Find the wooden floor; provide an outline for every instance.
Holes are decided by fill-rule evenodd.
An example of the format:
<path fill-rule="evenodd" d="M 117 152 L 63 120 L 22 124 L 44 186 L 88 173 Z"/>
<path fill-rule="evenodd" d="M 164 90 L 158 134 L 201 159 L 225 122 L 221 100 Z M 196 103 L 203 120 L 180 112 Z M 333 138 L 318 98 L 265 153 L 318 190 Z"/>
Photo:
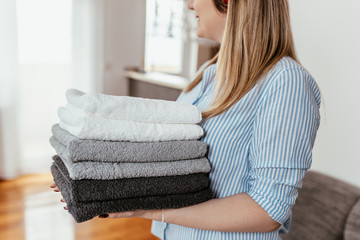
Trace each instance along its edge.
<path fill-rule="evenodd" d="M 56 193 L 49 187 L 52 182 L 52 176 L 48 174 L 36 175 L 25 176 L 15 180 L 7 181 L 0 181 L 0 239 L 5 240 L 68 240 L 152 240 L 158 239 L 150 233 L 151 221 L 139 218 L 127 219 L 103 219 L 95 218 L 89 221 L 79 224 L 75 223 L 70 214 L 62 208 L 66 205 L 60 202 L 60 193 Z"/>

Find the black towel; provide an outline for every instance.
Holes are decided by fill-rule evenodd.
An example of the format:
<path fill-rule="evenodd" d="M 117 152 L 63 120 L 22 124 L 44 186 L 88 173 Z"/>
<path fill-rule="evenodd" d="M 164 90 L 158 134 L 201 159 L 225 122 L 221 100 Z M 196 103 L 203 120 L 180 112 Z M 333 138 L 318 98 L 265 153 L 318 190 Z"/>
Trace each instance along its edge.
<path fill-rule="evenodd" d="M 91 180 L 87 179 L 81 180 L 72 180 L 70 177 L 66 167 L 60 157 L 54 158 L 54 163 L 51 169 L 53 176 L 55 177 L 60 174 L 66 181 L 69 186 L 68 191 L 74 201 L 97 201 L 136 197 L 175 194 L 192 193 L 203 189 L 209 186 L 209 178 L 207 173 L 201 173 L 176 176 L 157 177 L 139 178 L 134 178 L 111 180 Z M 57 171 L 55 168 L 56 165 Z"/>
<path fill-rule="evenodd" d="M 80 202 L 72 200 L 70 191 L 71 187 L 64 177 L 59 173 L 54 175 L 54 179 L 63 197 L 67 204 L 68 211 L 78 223 L 89 220 L 99 215 L 106 213 L 118 212 L 144 209 L 157 209 L 178 208 L 197 204 L 211 199 L 213 195 L 210 189 L 206 188 L 195 193 L 183 194 L 177 194 L 158 196 L 150 196 L 134 198 L 126 198 L 114 200 L 86 202 Z M 56 166 L 52 166 L 52 170 L 59 171 Z"/>

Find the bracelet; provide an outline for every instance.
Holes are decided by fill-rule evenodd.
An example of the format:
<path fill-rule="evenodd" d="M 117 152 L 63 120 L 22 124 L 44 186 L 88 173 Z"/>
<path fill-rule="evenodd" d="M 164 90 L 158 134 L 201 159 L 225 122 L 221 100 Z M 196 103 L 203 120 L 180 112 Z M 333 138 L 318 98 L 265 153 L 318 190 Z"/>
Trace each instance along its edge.
<path fill-rule="evenodd" d="M 165 221 L 165 211 L 166 210 L 162 209 L 162 223 L 166 222 Z"/>

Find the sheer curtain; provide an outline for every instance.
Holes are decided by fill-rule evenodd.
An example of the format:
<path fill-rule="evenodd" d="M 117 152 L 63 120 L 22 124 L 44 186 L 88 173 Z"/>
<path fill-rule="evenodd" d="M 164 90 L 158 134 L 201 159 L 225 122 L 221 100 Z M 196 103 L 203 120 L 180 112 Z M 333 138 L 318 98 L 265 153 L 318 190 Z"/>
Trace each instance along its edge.
<path fill-rule="evenodd" d="M 20 157 L 19 151 L 20 147 L 18 143 L 17 114 L 17 107 L 19 75 L 19 67 L 17 43 L 16 4 L 15 0 L 2 0 L 0 3 L 0 80 L 0 159 L 0 178 L 12 178 L 21 172 L 19 165 Z"/>
<path fill-rule="evenodd" d="M 65 93 L 66 88 L 76 88 L 86 91 L 102 91 L 103 55 L 103 33 L 103 0 L 0 0 L 0 7 L 0 162 L 0 179 L 11 179 L 23 174 L 41 173 L 50 171 L 51 157 L 55 153 L 49 144 L 48 140 L 51 135 L 51 125 L 59 121 L 56 112 L 58 107 L 66 104 Z M 63 22 L 69 23 L 68 57 L 63 57 L 55 42 L 62 44 L 67 41 L 64 31 Z M 66 2 L 71 7 L 70 11 L 65 11 L 65 15 L 61 16 L 55 6 L 60 6 Z M 34 14 L 29 7 L 33 7 L 39 5 L 41 17 Z M 30 15 L 21 20 L 20 15 L 25 13 Z M 30 21 L 32 25 L 27 27 L 22 24 Z M 55 57 L 60 52 L 59 58 Z M 26 48 L 25 45 L 31 46 Z"/>

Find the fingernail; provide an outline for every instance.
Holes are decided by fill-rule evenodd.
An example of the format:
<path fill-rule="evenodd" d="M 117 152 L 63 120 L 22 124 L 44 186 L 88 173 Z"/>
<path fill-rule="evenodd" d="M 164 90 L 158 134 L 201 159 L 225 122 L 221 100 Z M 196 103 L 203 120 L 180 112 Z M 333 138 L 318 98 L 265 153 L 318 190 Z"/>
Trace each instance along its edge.
<path fill-rule="evenodd" d="M 99 215 L 99 218 L 106 218 L 110 215 L 106 214 L 101 214 L 103 215 Z"/>
<path fill-rule="evenodd" d="M 65 210 L 68 210 L 67 207 L 64 207 Z"/>
<path fill-rule="evenodd" d="M 66 202 L 62 199 L 60 199 L 60 202 Z"/>

